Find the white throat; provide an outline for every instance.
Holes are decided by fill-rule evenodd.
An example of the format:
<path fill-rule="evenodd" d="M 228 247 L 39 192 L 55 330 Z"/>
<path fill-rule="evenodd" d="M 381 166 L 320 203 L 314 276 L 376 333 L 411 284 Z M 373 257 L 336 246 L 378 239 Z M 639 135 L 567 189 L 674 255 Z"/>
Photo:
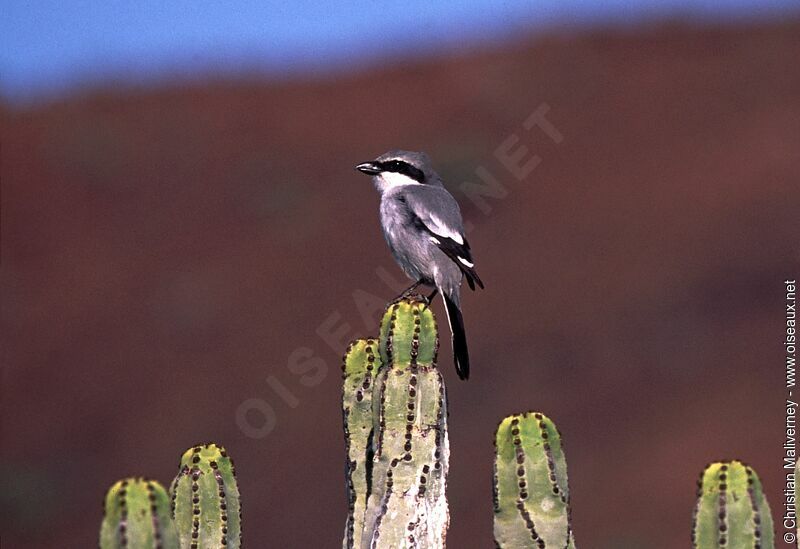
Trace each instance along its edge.
<path fill-rule="evenodd" d="M 382 172 L 374 177 L 374 181 L 376 186 L 380 192 L 384 192 L 390 189 L 403 186 L 414 185 L 420 185 L 420 183 L 406 175 L 394 172 Z"/>

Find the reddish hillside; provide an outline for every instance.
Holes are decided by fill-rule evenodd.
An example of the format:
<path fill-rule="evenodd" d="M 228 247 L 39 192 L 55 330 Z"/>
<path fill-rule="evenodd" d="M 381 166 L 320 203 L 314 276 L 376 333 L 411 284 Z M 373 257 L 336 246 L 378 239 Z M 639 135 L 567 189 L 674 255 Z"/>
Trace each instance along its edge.
<path fill-rule="evenodd" d="M 4 376 L 3 455 L 10 488 L 4 501 L 4 543 L 11 547 L 85 547 L 95 545 L 102 492 L 121 475 L 142 474 L 169 481 L 184 447 L 213 438 L 235 456 L 244 499 L 244 536 L 251 547 L 334 547 L 340 542 L 346 509 L 339 393 L 339 361 L 347 339 L 375 331 L 368 295 L 393 296 L 375 269 L 400 277 L 378 232 L 375 191 L 352 166 L 392 147 L 428 150 L 455 193 L 483 167 L 503 185 L 505 198 L 487 198 L 482 208 L 460 194 L 485 292 L 464 297 L 474 376 L 466 384 L 456 380 L 447 350 L 443 359 L 451 401 L 451 547 L 491 546 L 491 435 L 501 415 L 531 408 L 544 410 L 556 420 L 566 439 L 577 541 L 589 548 L 686 548 L 696 476 L 708 460 L 735 456 L 750 462 L 760 471 L 776 514 L 782 511 L 782 280 L 800 274 L 797 240 L 800 230 L 800 21 L 758 27 L 697 29 L 678 25 L 637 31 L 552 35 L 513 47 L 315 82 L 275 84 L 257 82 L 219 83 L 136 92 L 108 90 L 4 116 L 2 133 L 2 221 Z M 248 398 L 262 399 L 276 411 L 276 429 L 264 439 L 248 438 L 236 424 L 236 409 Z M 541 161 L 520 181 L 493 154 L 513 135 Z M 304 386 L 288 367 L 298 349 L 324 360 L 329 372 L 320 385 Z M 563 140 L 556 145 L 539 127 L 524 129 L 523 122 L 541 105 Z M 274 388 L 279 382 L 294 397 L 284 400 Z"/>

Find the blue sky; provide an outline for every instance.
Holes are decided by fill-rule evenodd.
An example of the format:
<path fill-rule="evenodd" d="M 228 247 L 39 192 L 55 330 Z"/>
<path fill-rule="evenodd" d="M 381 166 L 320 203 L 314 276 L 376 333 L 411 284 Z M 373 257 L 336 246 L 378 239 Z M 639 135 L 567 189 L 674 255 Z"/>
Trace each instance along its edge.
<path fill-rule="evenodd" d="M 68 0 L 5 0 L 0 15 L 0 96 L 15 100 L 55 93 L 88 83 L 111 79 L 133 83 L 174 76 L 188 77 L 213 72 L 231 74 L 253 70 L 276 74 L 336 70 L 366 62 L 393 58 L 411 53 L 424 54 L 476 43 L 496 40 L 538 28 L 605 21 L 626 24 L 667 14 L 707 19 L 736 19 L 774 15 L 794 4 L 793 0 L 504 0 L 414 0 L 395 2 L 357 0 L 345 2 L 248 0 L 236 2 L 197 0 Z"/>

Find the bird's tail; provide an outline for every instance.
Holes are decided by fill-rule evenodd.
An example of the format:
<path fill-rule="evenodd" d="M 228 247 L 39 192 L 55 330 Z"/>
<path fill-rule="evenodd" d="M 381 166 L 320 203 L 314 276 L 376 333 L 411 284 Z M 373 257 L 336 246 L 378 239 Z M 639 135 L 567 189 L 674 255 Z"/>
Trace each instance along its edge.
<path fill-rule="evenodd" d="M 460 379 L 465 380 L 469 378 L 469 358 L 466 337 L 462 315 L 459 307 L 455 301 L 451 299 L 447 293 L 442 292 L 452 336 L 452 346 L 456 371 Z"/>

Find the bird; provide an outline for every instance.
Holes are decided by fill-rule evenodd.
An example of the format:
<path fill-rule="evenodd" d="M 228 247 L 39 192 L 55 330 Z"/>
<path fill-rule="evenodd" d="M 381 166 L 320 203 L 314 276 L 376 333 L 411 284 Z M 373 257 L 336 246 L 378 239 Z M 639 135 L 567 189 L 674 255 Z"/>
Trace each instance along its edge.
<path fill-rule="evenodd" d="M 414 282 L 398 299 L 408 296 L 422 285 L 434 288 L 427 300 L 429 305 L 438 293 L 442 294 L 451 334 L 451 341 L 456 371 L 459 378 L 465 380 L 469 378 L 470 364 L 465 329 L 461 310 L 460 287 L 464 278 L 472 291 L 477 286 L 483 289 L 484 285 L 476 271 L 469 243 L 465 235 L 461 213 L 457 201 L 446 189 L 440 177 L 433 169 L 431 160 L 426 153 L 392 149 L 371 161 L 358 164 L 355 169 L 372 177 L 372 181 L 380 195 L 380 221 L 384 237 L 396 261 L 407 276 Z"/>

